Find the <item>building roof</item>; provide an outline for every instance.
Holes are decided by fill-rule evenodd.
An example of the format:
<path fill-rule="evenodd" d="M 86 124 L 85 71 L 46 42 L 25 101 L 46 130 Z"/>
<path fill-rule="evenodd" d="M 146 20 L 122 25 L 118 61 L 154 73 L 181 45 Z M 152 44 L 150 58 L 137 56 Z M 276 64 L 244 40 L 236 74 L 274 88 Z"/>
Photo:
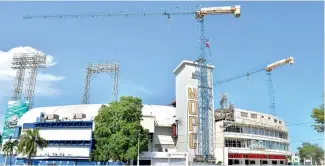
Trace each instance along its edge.
<path fill-rule="evenodd" d="M 167 105 L 170 106 L 176 107 L 176 99 L 175 99 L 170 103 Z"/>
<path fill-rule="evenodd" d="M 240 112 L 246 112 L 251 114 L 255 114 L 262 115 L 266 117 L 270 117 L 270 118 L 279 120 L 283 122 L 283 123 L 285 122 L 281 119 L 275 116 L 269 114 L 253 111 L 245 110 L 237 108 L 235 108 L 235 111 Z"/>
<path fill-rule="evenodd" d="M 76 113 L 82 113 L 86 115 L 86 119 L 92 119 L 97 115 L 99 108 L 103 105 L 101 104 L 89 104 L 85 105 L 81 104 L 82 105 L 66 105 L 62 106 L 42 107 L 34 108 L 25 113 L 20 119 L 18 125 L 22 125 L 24 123 L 31 123 L 36 122 L 36 118 L 40 116 L 41 112 L 47 114 L 58 114 L 60 119 L 65 117 L 68 118 L 72 119 L 73 114 Z M 173 117 L 176 115 L 176 108 L 171 106 L 151 105 L 143 105 L 142 112 L 143 116 L 154 116 L 158 124 L 172 124 Z"/>
<path fill-rule="evenodd" d="M 175 74 L 185 65 L 190 65 L 195 66 L 199 63 L 195 62 L 186 60 L 184 60 L 174 69 L 173 73 Z M 216 66 L 208 65 L 207 64 L 208 68 L 214 69 L 215 67 Z"/>

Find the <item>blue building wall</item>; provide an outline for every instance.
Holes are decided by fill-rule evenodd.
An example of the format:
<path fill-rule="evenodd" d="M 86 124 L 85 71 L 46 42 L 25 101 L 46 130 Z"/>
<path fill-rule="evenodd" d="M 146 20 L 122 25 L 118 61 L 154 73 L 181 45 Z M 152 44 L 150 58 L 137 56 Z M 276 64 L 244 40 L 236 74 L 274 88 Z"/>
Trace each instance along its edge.
<path fill-rule="evenodd" d="M 92 132 L 92 136 L 91 136 L 90 140 L 47 140 L 48 142 L 48 146 L 63 146 L 67 145 L 72 146 L 89 146 L 89 155 L 90 155 L 93 148 L 94 148 L 94 144 L 95 142 L 93 138 L 93 121 L 70 121 L 48 122 L 39 122 L 39 119 L 37 122 L 33 123 L 24 123 L 22 127 L 23 129 L 31 129 L 38 128 L 42 129 L 57 128 L 90 128 Z M 94 161 L 94 162 L 89 161 L 89 159 L 71 159 L 67 158 L 63 159 L 62 156 L 56 158 L 53 156 L 49 156 L 53 159 L 38 159 L 32 160 L 32 164 L 35 165 L 65 165 L 63 166 L 72 165 L 94 165 L 92 166 L 99 165 L 124 165 L 120 162 L 98 162 Z M 26 159 L 21 158 L 16 161 L 16 159 L 13 159 L 13 164 L 15 164 L 15 162 L 19 165 L 26 163 Z M 21 128 L 17 128 L 17 133 L 15 133 L 15 136 L 20 136 Z M 9 164 L 9 161 L 7 161 L 7 164 Z M 77 157 L 75 156 L 70 156 L 73 157 Z"/>
<path fill-rule="evenodd" d="M 88 160 L 71 160 L 50 159 L 46 160 L 32 160 L 32 164 L 35 165 L 50 165 L 48 164 L 62 165 L 66 166 L 67 165 L 87 165 L 91 166 L 102 165 L 123 165 L 123 163 L 119 162 L 92 162 Z"/>

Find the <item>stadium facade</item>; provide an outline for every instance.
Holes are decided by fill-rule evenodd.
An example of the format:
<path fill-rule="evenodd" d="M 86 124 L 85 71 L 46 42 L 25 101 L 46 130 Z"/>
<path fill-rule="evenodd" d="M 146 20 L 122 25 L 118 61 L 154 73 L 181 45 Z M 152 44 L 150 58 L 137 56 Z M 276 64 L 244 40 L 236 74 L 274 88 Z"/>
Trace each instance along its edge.
<path fill-rule="evenodd" d="M 176 99 L 170 105 L 148 105 L 144 104 L 142 111 L 143 119 L 141 123 L 143 127 L 149 130 L 149 138 L 148 151 L 140 154 L 140 164 L 147 165 L 188 165 L 193 163 L 194 157 L 198 155 L 197 130 L 198 125 L 194 119 L 197 118 L 197 107 L 195 106 L 196 98 L 191 100 L 191 96 L 197 96 L 198 81 L 194 78 L 197 64 L 190 61 L 182 61 L 174 71 L 176 78 Z M 244 164 L 275 164 L 285 164 L 285 155 L 290 155 L 289 151 L 288 130 L 283 121 L 276 117 L 270 115 L 238 109 L 219 109 L 215 111 L 213 130 L 215 163 L 221 162 L 227 165 Z M 42 150 L 38 150 L 37 154 L 33 159 L 33 165 L 39 165 L 52 164 L 59 165 L 95 165 L 118 164 L 111 161 L 103 162 L 89 162 L 89 158 L 91 151 L 94 147 L 93 133 L 94 127 L 93 120 L 102 104 L 89 104 L 85 105 L 70 105 L 33 108 L 20 117 L 18 124 L 14 128 L 15 132 L 11 132 L 12 139 L 18 139 L 23 132 L 28 129 L 40 128 L 40 135 L 48 141 L 48 146 Z M 215 66 L 209 66 L 208 71 L 210 86 L 212 86 L 212 71 Z M 5 137 L 4 142 L 8 141 L 9 137 Z M 131 164 L 136 164 L 136 161 L 131 161 Z M 214 112 L 213 105 L 210 111 Z"/>

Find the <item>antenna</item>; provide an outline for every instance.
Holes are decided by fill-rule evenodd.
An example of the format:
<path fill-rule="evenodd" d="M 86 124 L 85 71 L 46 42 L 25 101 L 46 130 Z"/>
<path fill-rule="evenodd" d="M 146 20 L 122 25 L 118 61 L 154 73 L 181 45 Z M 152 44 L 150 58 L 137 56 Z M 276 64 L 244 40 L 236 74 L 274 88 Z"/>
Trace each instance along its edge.
<path fill-rule="evenodd" d="M 227 94 L 226 93 L 222 93 L 220 97 L 220 103 L 221 109 L 227 109 L 228 105 L 227 107 L 228 103 Z"/>

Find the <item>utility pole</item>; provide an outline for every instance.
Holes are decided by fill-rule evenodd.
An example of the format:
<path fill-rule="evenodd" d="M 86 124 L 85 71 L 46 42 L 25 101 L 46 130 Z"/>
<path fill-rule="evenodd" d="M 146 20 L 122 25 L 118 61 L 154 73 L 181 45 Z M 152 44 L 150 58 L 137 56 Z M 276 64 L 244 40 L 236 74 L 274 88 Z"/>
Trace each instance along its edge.
<path fill-rule="evenodd" d="M 139 151 L 140 147 L 139 144 L 140 146 L 140 134 L 139 132 L 138 141 L 138 149 L 137 162 L 137 166 L 141 165 L 139 164 L 140 156 L 139 154 L 140 150 Z"/>

